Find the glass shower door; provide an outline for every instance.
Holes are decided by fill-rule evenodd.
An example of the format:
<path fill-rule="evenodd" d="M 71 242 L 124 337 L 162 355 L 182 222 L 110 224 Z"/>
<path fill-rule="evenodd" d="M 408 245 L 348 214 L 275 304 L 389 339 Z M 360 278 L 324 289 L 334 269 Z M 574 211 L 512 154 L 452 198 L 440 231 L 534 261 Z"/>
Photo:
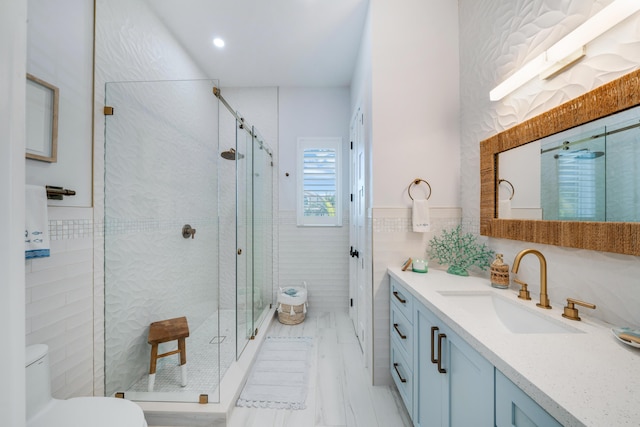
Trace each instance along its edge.
<path fill-rule="evenodd" d="M 273 281 L 273 193 L 272 189 L 273 175 L 273 167 L 272 156 L 258 130 L 254 128 L 252 132 L 254 136 L 253 147 L 254 152 L 253 161 L 253 172 L 252 176 L 253 184 L 253 244 L 254 250 L 253 275 L 254 279 L 253 284 L 252 313 L 254 328 L 258 328 L 266 315 L 272 299 Z"/>
<path fill-rule="evenodd" d="M 104 206 L 105 332 L 105 386 L 107 395 L 124 391 L 126 399 L 163 401 L 165 400 L 198 402 L 200 394 L 208 394 L 210 403 L 219 400 L 220 368 L 219 364 L 220 344 L 213 339 L 219 335 L 218 306 L 219 302 L 218 273 L 217 173 L 218 145 L 218 120 L 218 101 L 210 92 L 216 81 L 111 82 L 106 85 L 106 105 L 114 107 L 114 115 L 105 117 Z M 149 386 L 150 352 L 148 334 L 150 323 L 186 316 L 190 334 L 186 341 L 187 363 L 187 385 L 183 387 L 178 355 L 158 359 L 153 393 Z M 175 340 L 160 344 L 159 354 L 173 350 L 178 344 Z M 183 228 L 187 223 L 198 231 L 193 235 L 183 235 Z"/>
<path fill-rule="evenodd" d="M 253 202 L 252 198 L 253 188 L 252 172 L 253 166 L 252 136 L 251 131 L 241 121 L 237 121 L 236 126 L 236 243 L 237 252 L 236 263 L 236 332 L 237 339 L 236 356 L 238 360 L 248 342 L 254 336 L 254 331 L 252 311 L 253 279 Z"/>

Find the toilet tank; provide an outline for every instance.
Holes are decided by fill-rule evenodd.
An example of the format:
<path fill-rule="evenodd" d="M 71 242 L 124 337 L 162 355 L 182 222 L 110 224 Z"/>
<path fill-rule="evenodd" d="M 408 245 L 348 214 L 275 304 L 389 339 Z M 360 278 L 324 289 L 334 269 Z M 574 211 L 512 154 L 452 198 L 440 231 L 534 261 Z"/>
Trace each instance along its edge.
<path fill-rule="evenodd" d="M 44 344 L 36 344 L 26 348 L 25 358 L 26 374 L 26 415 L 27 420 L 42 410 L 45 405 L 51 401 L 51 392 L 50 371 L 48 353 L 48 346 Z"/>

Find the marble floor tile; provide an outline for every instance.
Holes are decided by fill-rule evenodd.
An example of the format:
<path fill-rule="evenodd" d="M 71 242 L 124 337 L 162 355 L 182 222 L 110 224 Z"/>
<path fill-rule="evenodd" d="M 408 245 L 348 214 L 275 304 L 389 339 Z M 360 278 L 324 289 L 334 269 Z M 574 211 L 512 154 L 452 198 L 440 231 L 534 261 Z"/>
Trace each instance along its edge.
<path fill-rule="evenodd" d="M 364 366 L 364 359 L 347 312 L 325 312 L 317 313 L 310 310 L 304 322 L 298 325 L 283 325 L 275 321 L 267 332 L 268 336 L 312 336 L 314 340 L 312 363 L 306 409 L 302 410 L 283 410 L 235 407 L 227 423 L 231 427 L 410 427 L 412 424 L 399 395 L 394 387 L 373 386 Z"/>

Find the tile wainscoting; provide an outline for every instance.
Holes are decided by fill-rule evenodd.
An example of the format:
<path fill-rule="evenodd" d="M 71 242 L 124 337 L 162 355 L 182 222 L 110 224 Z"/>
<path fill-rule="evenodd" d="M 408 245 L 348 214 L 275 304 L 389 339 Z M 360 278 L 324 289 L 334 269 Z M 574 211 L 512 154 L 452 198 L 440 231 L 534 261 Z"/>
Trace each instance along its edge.
<path fill-rule="evenodd" d="M 54 397 L 63 399 L 70 397 L 92 395 L 94 388 L 93 365 L 93 241 L 94 233 L 93 208 L 83 208 L 53 207 L 48 208 L 51 251 L 51 257 L 25 260 L 26 308 L 26 344 L 44 343 L 49 346 L 49 355 L 51 364 L 52 390 Z"/>

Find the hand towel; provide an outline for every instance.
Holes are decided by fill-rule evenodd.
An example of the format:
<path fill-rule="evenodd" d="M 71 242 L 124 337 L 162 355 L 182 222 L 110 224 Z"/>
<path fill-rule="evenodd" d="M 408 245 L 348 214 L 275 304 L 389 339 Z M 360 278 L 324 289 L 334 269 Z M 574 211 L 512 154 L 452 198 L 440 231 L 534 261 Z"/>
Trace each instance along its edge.
<path fill-rule="evenodd" d="M 507 199 L 503 200 L 499 200 L 498 203 L 498 218 L 501 219 L 509 219 L 512 217 L 511 206 L 511 201 L 510 199 Z"/>
<path fill-rule="evenodd" d="M 25 196 L 25 255 L 26 259 L 45 257 L 50 257 L 49 230 L 46 188 L 42 186 L 27 185 Z"/>
<path fill-rule="evenodd" d="M 424 199 L 422 200 L 414 200 L 413 203 L 412 216 L 413 232 L 427 232 L 431 231 L 430 216 L 428 200 Z"/>

